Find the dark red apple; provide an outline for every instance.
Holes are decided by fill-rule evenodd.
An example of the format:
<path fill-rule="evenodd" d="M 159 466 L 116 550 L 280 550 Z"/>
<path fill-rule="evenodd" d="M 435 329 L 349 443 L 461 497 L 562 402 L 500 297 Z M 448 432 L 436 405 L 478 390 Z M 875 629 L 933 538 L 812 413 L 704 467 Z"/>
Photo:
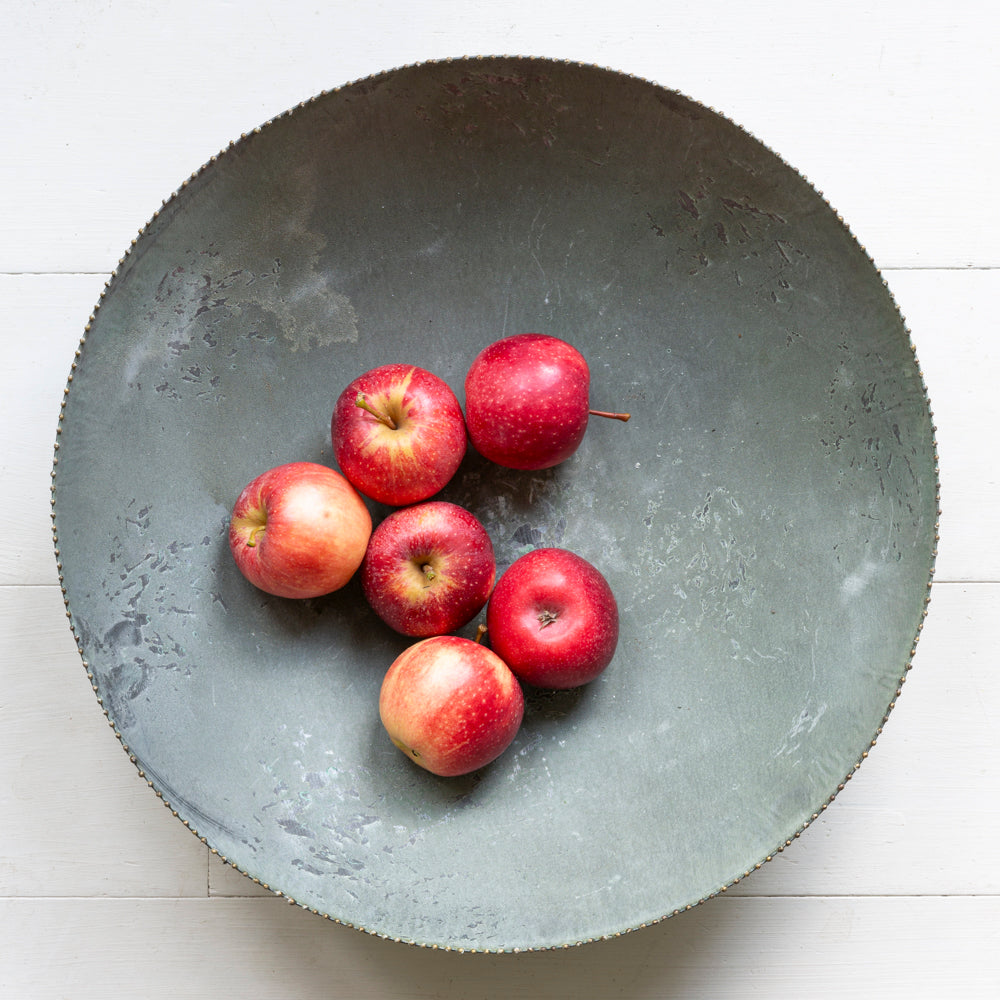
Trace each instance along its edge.
<path fill-rule="evenodd" d="M 440 776 L 457 776 L 480 769 L 498 758 L 515 738 L 524 714 L 524 697 L 518 681 L 496 653 L 475 641 L 457 636 L 439 636 L 422 640 L 404 651 L 390 666 L 380 690 L 379 708 L 382 723 L 395 745 L 414 763 Z"/>
<path fill-rule="evenodd" d="M 228 539 L 236 564 L 244 576 L 257 587 L 276 596 L 296 598 L 318 597 L 344 587 L 362 563 L 373 525 L 367 507 L 351 484 L 337 471 L 315 463 L 299 462 L 277 466 L 258 476 L 242 490 L 233 507 Z"/>
<path fill-rule="evenodd" d="M 606 579 L 591 563 L 567 549 L 545 548 L 529 552 L 514 562 L 498 580 L 487 609 L 487 632 L 491 646 L 519 679 L 538 688 L 567 689 L 587 683 L 600 675 L 613 659 L 619 635 L 618 604 Z"/>
<path fill-rule="evenodd" d="M 429 371 L 409 364 L 389 364 L 370 370 L 352 381 L 337 399 L 331 421 L 331 436 L 336 460 L 343 473 L 358 490 L 375 501 L 396 507 L 423 501 L 440 491 L 454 475 L 467 451 L 467 433 L 460 404 L 447 383 Z"/>
<path fill-rule="evenodd" d="M 444 501 L 429 501 L 391 512 L 378 526 L 372 534 L 361 570 L 361 581 L 364 593 L 375 612 L 396 631 L 414 637 L 427 637 L 452 632 L 466 624 L 485 606 L 495 581 L 495 557 L 490 537 L 480 521 L 466 508 Z"/>
<path fill-rule="evenodd" d="M 628 420 L 629 415 L 589 409 L 590 371 L 585 358 L 574 346 L 559 338 L 537 333 L 523 333 L 498 340 L 481 351 L 470 367 L 465 380 L 465 409 L 468 432 L 475 449 L 493 462 L 513 469 L 534 470 L 551 467 L 564 461 L 576 451 L 585 435 L 590 414 Z"/>

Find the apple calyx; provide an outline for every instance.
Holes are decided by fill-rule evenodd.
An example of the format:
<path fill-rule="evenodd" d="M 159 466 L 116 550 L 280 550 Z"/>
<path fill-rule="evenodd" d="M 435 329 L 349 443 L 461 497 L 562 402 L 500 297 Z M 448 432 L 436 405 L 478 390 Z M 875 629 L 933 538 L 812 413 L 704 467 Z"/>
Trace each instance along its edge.
<path fill-rule="evenodd" d="M 622 413 L 590 409 L 588 412 L 590 415 L 603 417 L 611 419 L 616 419 L 626 423 L 630 419 L 631 413 Z"/>
<path fill-rule="evenodd" d="M 408 755 L 418 759 L 421 755 L 417 750 L 407 745 L 401 740 L 391 736 L 392 743 L 399 749 Z"/>
<path fill-rule="evenodd" d="M 555 622 L 558 617 L 558 613 L 550 610 L 544 610 L 536 617 L 540 624 L 538 628 L 542 629 Z"/>
<path fill-rule="evenodd" d="M 355 401 L 355 405 L 369 413 L 390 429 L 394 430 L 398 429 L 398 425 L 390 415 L 379 410 L 369 403 L 363 393 L 358 393 Z"/>

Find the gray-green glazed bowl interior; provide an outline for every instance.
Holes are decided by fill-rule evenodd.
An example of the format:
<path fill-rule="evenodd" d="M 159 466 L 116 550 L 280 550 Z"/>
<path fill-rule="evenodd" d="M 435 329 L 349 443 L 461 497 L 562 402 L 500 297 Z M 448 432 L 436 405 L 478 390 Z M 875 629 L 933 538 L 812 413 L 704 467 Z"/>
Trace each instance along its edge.
<path fill-rule="evenodd" d="M 872 744 L 900 688 L 928 601 L 937 517 L 937 477 L 929 404 L 904 323 L 872 262 L 831 208 L 801 176 L 732 122 L 681 95 L 626 75 L 558 61 L 492 58 L 424 64 L 389 72 L 316 97 L 241 139 L 193 176 L 150 221 L 112 278 L 82 342 L 65 398 L 53 476 L 56 545 L 72 627 L 102 706 L 138 768 L 181 820 L 236 867 L 307 908 L 381 936 L 457 950 L 556 948 L 624 932 L 693 906 L 760 866 L 825 808 Z M 559 335 L 583 350 L 592 368 L 592 406 L 632 412 L 630 423 L 593 419 L 581 450 L 561 467 L 533 474 L 503 470 L 471 454 L 442 497 L 470 507 L 492 534 L 500 569 L 538 545 L 569 547 L 602 569 L 620 601 L 621 641 L 612 667 L 584 690 L 529 695 L 525 725 L 507 754 L 475 776 L 442 780 L 418 769 L 393 747 L 378 723 L 377 694 L 385 668 L 408 643 L 374 618 L 355 583 L 327 598 L 297 603 L 261 594 L 239 576 L 225 542 L 230 508 L 242 486 L 265 468 L 293 459 L 333 463 L 328 430 L 334 399 L 354 376 L 381 363 L 404 360 L 437 372 L 463 400 L 463 375 L 477 351 L 500 336 L 530 330 Z"/>

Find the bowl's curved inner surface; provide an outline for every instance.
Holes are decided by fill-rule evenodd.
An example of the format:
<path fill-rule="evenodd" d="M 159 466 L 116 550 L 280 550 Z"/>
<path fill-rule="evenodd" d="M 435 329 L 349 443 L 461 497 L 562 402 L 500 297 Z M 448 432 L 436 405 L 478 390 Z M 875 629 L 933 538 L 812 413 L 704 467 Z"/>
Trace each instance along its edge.
<path fill-rule="evenodd" d="M 106 711 L 140 768 L 184 821 L 240 868 L 312 909 L 392 938 L 466 948 L 542 948 L 617 933 L 699 901 L 755 867 L 820 811 L 870 745 L 902 680 L 928 596 L 937 509 L 933 432 L 924 388 L 901 317 L 871 262 L 824 200 L 794 171 L 728 120 L 667 90 L 601 69 L 536 60 L 498 59 L 430 64 L 398 70 L 316 98 L 237 143 L 189 181 L 150 223 L 110 283 L 83 345 L 65 400 L 55 475 L 56 538 L 72 625 Z M 501 569 L 534 545 L 563 545 L 598 565 L 618 595 L 623 630 L 615 662 L 598 681 L 575 693 L 530 696 L 525 725 L 510 751 L 478 776 L 445 781 L 418 770 L 389 743 L 378 722 L 377 695 L 384 668 L 407 643 L 375 620 L 355 583 L 325 599 L 297 604 L 258 593 L 238 575 L 225 543 L 229 510 L 242 485 L 269 466 L 301 458 L 333 464 L 328 425 L 335 397 L 356 374 L 387 361 L 410 361 L 445 377 L 460 397 L 467 364 L 490 340 L 530 329 L 565 337 L 590 359 L 593 407 L 632 411 L 630 423 L 594 419 L 577 455 L 544 473 L 508 472 L 471 455 L 443 496 L 470 507 L 491 531 Z"/>

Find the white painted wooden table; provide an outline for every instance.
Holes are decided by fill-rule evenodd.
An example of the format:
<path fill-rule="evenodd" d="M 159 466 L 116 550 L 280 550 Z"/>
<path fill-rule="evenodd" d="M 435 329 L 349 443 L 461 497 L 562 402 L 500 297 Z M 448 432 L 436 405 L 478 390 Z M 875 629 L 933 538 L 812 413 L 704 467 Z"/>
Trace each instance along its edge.
<path fill-rule="evenodd" d="M 1000 297 L 1000 60 L 998 7 L 976 1 L 795 2 L 626 0 L 576 3 L 379 0 L 370 4 L 186 0 L 156 6 L 122 0 L 5 2 L 0 50 L 0 308 L 3 543 L 0 547 L 0 997 L 93 997 L 418 998 L 527 997 L 1000 997 L 1000 675 L 996 623 L 1000 617 L 1000 466 L 996 303 Z M 827 812 L 776 860 L 723 896 L 651 929 L 565 952 L 496 956 L 446 954 L 393 944 L 332 924 L 269 895 L 215 859 L 162 805 L 135 772 L 97 706 L 68 629 L 50 545 L 49 475 L 57 415 L 73 351 L 110 271 L 154 210 L 201 163 L 240 134 L 315 93 L 383 69 L 432 58 L 491 53 L 546 55 L 610 66 L 676 89 L 729 115 L 799 169 L 837 208 L 883 272 L 911 329 L 936 415 L 942 484 L 941 541 L 930 612 L 903 695 L 868 760 Z"/>

